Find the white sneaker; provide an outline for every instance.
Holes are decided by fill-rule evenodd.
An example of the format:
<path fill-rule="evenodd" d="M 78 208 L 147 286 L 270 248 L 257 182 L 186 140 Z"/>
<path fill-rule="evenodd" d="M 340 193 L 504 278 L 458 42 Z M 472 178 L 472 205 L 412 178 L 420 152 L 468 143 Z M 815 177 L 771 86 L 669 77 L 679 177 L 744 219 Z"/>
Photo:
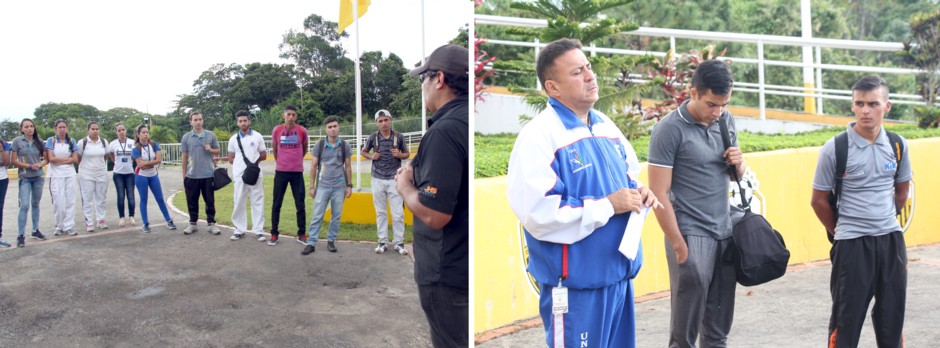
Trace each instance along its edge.
<path fill-rule="evenodd" d="M 133 216 L 131 216 L 130 218 L 129 216 L 129 222 L 131 226 L 132 224 L 132 226 L 136 225 L 136 222 Z"/>
<path fill-rule="evenodd" d="M 408 255 L 408 251 L 407 250 L 403 245 L 404 244 L 396 244 L 394 247 L 394 249 L 400 253 L 402 255 Z"/>
<path fill-rule="evenodd" d="M 107 229 L 110 227 L 106 224 L 105 220 L 99 220 L 98 223 L 97 227 L 101 229 Z"/>
<path fill-rule="evenodd" d="M 119 225 L 119 227 L 125 227 L 126 223 L 125 225 L 125 220 L 124 218 L 120 218 Z"/>
<path fill-rule="evenodd" d="M 211 234 L 215 235 L 219 235 L 221 231 L 220 230 L 216 225 L 216 224 L 212 223 L 214 224 L 209 224 L 208 228 L 208 232 Z"/>
<path fill-rule="evenodd" d="M 383 254 L 386 250 L 387 246 L 386 243 L 379 243 L 375 249 L 374 248 L 375 253 L 379 254 Z"/>
<path fill-rule="evenodd" d="M 256 234 L 256 236 L 257 240 L 261 242 L 265 242 L 266 240 L 266 238 L 264 234 Z"/>
<path fill-rule="evenodd" d="M 243 235 L 242 233 L 234 233 L 230 238 L 230 240 L 235 241 L 242 239 Z"/>
<path fill-rule="evenodd" d="M 78 234 L 74 229 L 69 229 L 68 231 L 67 229 L 67 234 L 70 236 L 74 236 Z"/>
<path fill-rule="evenodd" d="M 95 232 L 95 228 L 94 225 L 86 225 L 86 232 L 92 233 Z"/>
<path fill-rule="evenodd" d="M 183 231 L 184 234 L 187 235 L 194 233 L 198 231 L 197 226 L 198 225 L 193 224 L 189 224 Z"/>

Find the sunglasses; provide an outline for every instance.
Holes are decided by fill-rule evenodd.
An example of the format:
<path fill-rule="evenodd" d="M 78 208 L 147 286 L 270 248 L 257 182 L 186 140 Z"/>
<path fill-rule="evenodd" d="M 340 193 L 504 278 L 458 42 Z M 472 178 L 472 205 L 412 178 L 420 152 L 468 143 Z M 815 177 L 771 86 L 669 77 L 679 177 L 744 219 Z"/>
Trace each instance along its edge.
<path fill-rule="evenodd" d="M 419 75 L 420 82 L 423 83 L 426 79 L 437 75 L 438 71 L 429 70 Z"/>

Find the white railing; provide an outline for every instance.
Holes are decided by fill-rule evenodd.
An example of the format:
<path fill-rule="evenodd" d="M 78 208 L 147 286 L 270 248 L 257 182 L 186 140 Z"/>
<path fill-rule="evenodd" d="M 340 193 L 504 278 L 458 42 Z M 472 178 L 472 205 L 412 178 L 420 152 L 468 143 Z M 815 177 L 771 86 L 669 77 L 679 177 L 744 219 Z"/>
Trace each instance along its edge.
<path fill-rule="evenodd" d="M 737 63 L 756 64 L 758 68 L 758 82 L 735 82 L 735 91 L 759 94 L 760 119 L 765 119 L 766 111 L 765 95 L 808 97 L 816 98 L 817 113 L 823 113 L 822 99 L 841 100 L 851 100 L 851 90 L 829 89 L 823 87 L 822 74 L 824 70 L 849 71 L 890 74 L 917 74 L 925 71 L 917 69 L 826 64 L 821 64 L 821 48 L 844 49 L 883 52 L 893 52 L 903 49 L 902 43 L 783 36 L 734 33 L 640 27 L 637 31 L 622 32 L 628 35 L 669 38 L 671 50 L 675 51 L 677 38 L 725 42 L 751 43 L 757 45 L 757 58 L 720 57 Z M 814 69 L 815 87 L 769 85 L 764 82 L 765 66 L 800 67 L 808 66 Z M 815 63 L 810 63 L 769 60 L 764 58 L 764 45 L 799 46 L 811 46 L 815 48 Z M 541 28 L 547 26 L 547 20 L 507 17 L 477 14 L 474 16 L 476 25 L 490 25 Z M 602 53 L 611 54 L 666 56 L 666 52 L 655 52 L 597 47 L 593 44 L 582 49 L 592 54 Z M 492 44 L 534 48 L 536 58 L 540 49 L 548 44 L 537 41 L 526 42 L 488 39 L 486 44 Z M 892 103 L 922 105 L 926 104 L 921 96 L 912 94 L 892 93 L 890 97 Z M 639 78 L 633 81 L 642 82 L 646 80 Z"/>
<path fill-rule="evenodd" d="M 166 164 L 177 165 L 181 165 L 181 152 L 179 143 L 168 143 L 166 144 L 160 144 L 161 149 L 162 163 Z M 416 150 L 422 137 L 421 131 L 415 131 L 402 134 L 409 149 L 413 154 Z M 341 138 L 350 143 L 354 153 L 349 155 L 357 155 L 359 150 L 366 142 L 371 133 L 362 135 L 361 141 L 357 142 L 355 135 L 340 135 Z M 308 151 L 312 150 L 315 143 L 326 136 L 323 135 L 308 135 Z M 223 158 L 227 156 L 228 152 L 228 141 L 219 141 L 219 145 L 221 150 L 219 157 Z M 263 136 L 269 155 L 272 147 L 271 136 Z"/>

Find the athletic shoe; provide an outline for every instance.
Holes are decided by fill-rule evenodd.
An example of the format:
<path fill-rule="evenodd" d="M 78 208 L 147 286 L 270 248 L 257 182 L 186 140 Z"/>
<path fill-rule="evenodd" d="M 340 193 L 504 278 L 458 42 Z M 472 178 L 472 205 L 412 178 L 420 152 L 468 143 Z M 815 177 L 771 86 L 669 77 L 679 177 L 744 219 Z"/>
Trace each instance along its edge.
<path fill-rule="evenodd" d="M 92 233 L 95 232 L 95 228 L 94 225 L 86 225 L 86 232 Z"/>
<path fill-rule="evenodd" d="M 211 234 L 215 235 L 219 235 L 221 231 L 220 230 L 216 225 L 217 224 L 213 223 L 208 225 L 208 229 L 207 231 Z"/>
<path fill-rule="evenodd" d="M 63 234 L 63 231 L 57 228 L 54 231 L 53 235 L 55 236 L 59 236 Z M 33 236 L 32 238 L 34 238 Z"/>
<path fill-rule="evenodd" d="M 125 220 L 124 218 L 120 218 L 119 225 L 119 227 L 125 227 L 126 223 L 125 224 Z"/>
<path fill-rule="evenodd" d="M 151 232 L 151 228 L 150 228 L 149 224 L 144 224 L 142 227 L 142 231 L 145 233 L 149 233 Z"/>
<path fill-rule="evenodd" d="M 33 239 L 44 240 L 42 241 L 46 240 L 46 237 L 37 229 L 31 233 L 31 238 Z"/>
<path fill-rule="evenodd" d="M 195 224 L 189 224 L 186 229 L 183 230 L 184 235 L 189 235 L 194 233 L 198 231 L 197 225 Z"/>
<path fill-rule="evenodd" d="M 137 225 L 136 224 L 136 222 L 133 216 L 130 216 L 129 219 L 129 224 L 133 226 Z"/>
<path fill-rule="evenodd" d="M 273 246 L 277 245 L 278 239 L 278 235 L 272 235 L 270 239 L 267 241 L 267 245 L 269 246 Z"/>
<path fill-rule="evenodd" d="M 402 255 L 408 255 L 408 251 L 407 250 L 403 245 L 404 244 L 395 244 L 394 249 L 400 253 Z"/>
<path fill-rule="evenodd" d="M 11 247 L 11 244 L 1 241 L 0 242 L 0 247 Z"/>
<path fill-rule="evenodd" d="M 301 253 L 303 255 L 307 255 L 311 253 L 315 252 L 315 247 L 314 245 L 310 245 L 308 244 L 303 250 Z"/>
<path fill-rule="evenodd" d="M 67 234 L 70 236 L 74 236 L 78 234 L 74 229 L 69 229 L 68 231 L 67 229 Z"/>
<path fill-rule="evenodd" d="M 374 248 L 375 253 L 379 254 L 383 254 L 386 251 L 387 247 L 386 243 L 379 243 L 375 249 Z"/>
<path fill-rule="evenodd" d="M 308 239 L 306 235 L 298 235 L 296 239 L 297 242 L 304 245 L 309 244 L 307 243 Z"/>
<path fill-rule="evenodd" d="M 256 234 L 256 239 L 261 242 L 265 242 L 266 240 L 266 236 L 265 238 L 264 234 Z"/>
<path fill-rule="evenodd" d="M 234 233 L 230 238 L 230 240 L 235 241 L 242 239 L 243 235 L 242 233 Z"/>
<path fill-rule="evenodd" d="M 169 230 L 176 230 L 177 228 L 174 222 L 172 221 L 167 221 L 167 226 Z"/>
<path fill-rule="evenodd" d="M 21 235 L 20 234 L 17 238 L 17 247 L 24 247 L 25 245 L 25 236 Z"/>
<path fill-rule="evenodd" d="M 110 227 L 106 224 L 105 220 L 99 220 L 97 226 L 98 228 L 103 229 L 107 229 Z"/>
<path fill-rule="evenodd" d="M 333 252 L 337 252 L 337 250 L 335 246 L 333 241 L 328 241 L 328 246 L 327 244 L 328 251 Z"/>

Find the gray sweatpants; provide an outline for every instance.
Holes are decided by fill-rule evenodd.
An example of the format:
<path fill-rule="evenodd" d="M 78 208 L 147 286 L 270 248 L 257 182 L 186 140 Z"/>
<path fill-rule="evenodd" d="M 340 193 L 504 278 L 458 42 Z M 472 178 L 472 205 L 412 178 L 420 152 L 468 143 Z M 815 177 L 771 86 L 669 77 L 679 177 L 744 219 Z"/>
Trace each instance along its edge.
<path fill-rule="evenodd" d="M 733 263 L 724 263 L 720 257 L 730 242 L 731 238 L 720 241 L 710 237 L 692 236 L 684 236 L 689 250 L 687 260 L 682 264 L 677 263 L 675 253 L 667 239 L 665 245 L 670 279 L 671 301 L 671 314 L 669 347 L 694 347 L 698 336 L 701 347 L 727 347 L 726 340 L 731 328 L 733 319 L 736 280 Z"/>

